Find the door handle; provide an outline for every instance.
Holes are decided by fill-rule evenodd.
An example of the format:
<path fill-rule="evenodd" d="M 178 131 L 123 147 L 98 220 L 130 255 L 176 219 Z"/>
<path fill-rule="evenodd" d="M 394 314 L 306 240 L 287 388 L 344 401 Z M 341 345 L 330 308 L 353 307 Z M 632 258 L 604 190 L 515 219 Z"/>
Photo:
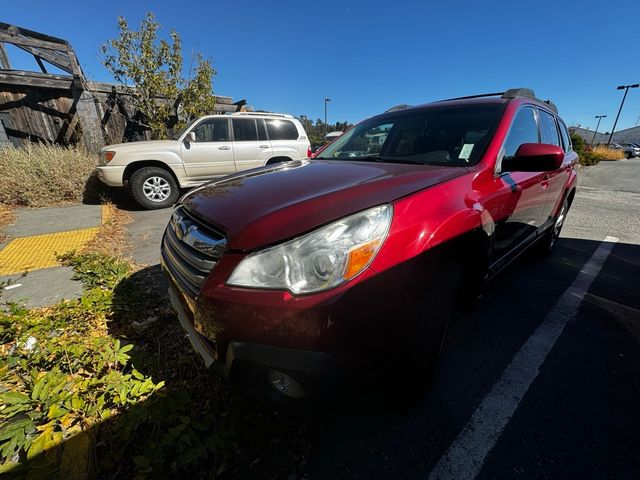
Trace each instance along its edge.
<path fill-rule="evenodd" d="M 550 177 L 549 175 L 545 175 L 542 180 L 541 182 L 541 186 L 543 189 L 547 189 L 549 187 L 550 183 Z"/>
<path fill-rule="evenodd" d="M 217 148 L 220 150 L 229 150 L 232 148 L 229 146 L 221 146 Z"/>
<path fill-rule="evenodd" d="M 269 148 L 269 146 L 267 145 L 259 145 L 259 148 L 265 149 L 263 148 Z"/>

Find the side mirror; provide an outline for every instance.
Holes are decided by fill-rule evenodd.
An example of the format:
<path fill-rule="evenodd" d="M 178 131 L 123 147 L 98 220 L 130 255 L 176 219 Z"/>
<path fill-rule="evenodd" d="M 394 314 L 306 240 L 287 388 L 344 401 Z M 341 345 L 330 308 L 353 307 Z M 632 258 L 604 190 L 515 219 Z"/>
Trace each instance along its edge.
<path fill-rule="evenodd" d="M 185 135 L 184 140 L 185 143 L 189 143 L 196 142 L 196 136 L 195 132 L 191 131 Z"/>
<path fill-rule="evenodd" d="M 541 171 L 552 171 L 560 168 L 564 160 L 564 153 L 563 149 L 555 145 L 535 143 L 527 143 L 521 145 L 514 156 L 502 161 L 501 171 L 505 172 L 514 171 L 532 172 Z"/>

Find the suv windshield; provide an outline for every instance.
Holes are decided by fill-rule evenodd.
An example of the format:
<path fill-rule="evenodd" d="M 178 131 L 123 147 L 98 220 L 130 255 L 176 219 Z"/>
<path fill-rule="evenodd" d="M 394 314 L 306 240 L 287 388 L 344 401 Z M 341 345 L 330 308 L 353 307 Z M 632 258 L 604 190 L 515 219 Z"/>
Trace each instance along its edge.
<path fill-rule="evenodd" d="M 490 140 L 499 119 L 502 105 L 482 105 L 451 107 L 431 107 L 420 110 L 410 110 L 377 117 L 362 122 L 336 140 L 322 151 L 318 159 L 392 162 L 424 164 L 469 165 L 478 162 Z"/>

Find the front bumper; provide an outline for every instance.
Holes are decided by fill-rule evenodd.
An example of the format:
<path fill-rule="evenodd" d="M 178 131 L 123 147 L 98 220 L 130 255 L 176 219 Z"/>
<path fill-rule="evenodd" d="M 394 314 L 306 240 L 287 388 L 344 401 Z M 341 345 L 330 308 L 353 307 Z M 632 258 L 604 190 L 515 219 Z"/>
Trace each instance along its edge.
<path fill-rule="evenodd" d="M 180 294 L 174 286 L 169 273 L 166 272 L 169 277 L 169 295 L 171 303 L 192 346 L 204 361 L 206 367 L 235 384 L 248 393 L 279 402 L 290 400 L 270 385 L 268 379 L 269 369 L 285 373 L 295 379 L 304 388 L 305 398 L 315 398 L 325 395 L 338 385 L 343 379 L 343 369 L 335 358 L 323 352 L 277 347 L 247 342 L 231 341 L 227 347 L 224 362 L 217 359 L 215 351 L 205 337 L 197 332 L 189 315 L 180 298 Z"/>
<path fill-rule="evenodd" d="M 103 166 L 98 166 L 96 169 L 98 177 L 102 182 L 108 186 L 115 187 L 119 187 L 123 186 L 123 177 L 126 166 L 114 166 L 107 165 Z"/>

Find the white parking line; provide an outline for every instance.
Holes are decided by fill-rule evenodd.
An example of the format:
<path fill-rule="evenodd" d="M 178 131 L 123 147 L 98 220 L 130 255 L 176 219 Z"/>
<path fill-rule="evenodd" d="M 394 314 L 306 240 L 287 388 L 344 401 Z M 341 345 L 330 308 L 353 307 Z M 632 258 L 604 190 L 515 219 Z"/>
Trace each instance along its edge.
<path fill-rule="evenodd" d="M 537 374 L 541 365 L 561 334 L 567 322 L 575 317 L 584 296 L 601 269 L 618 238 L 607 236 L 584 266 L 571 285 L 563 294 L 536 330 L 516 354 L 497 382 L 481 402 L 462 431 L 440 459 L 429 475 L 429 480 L 462 479 L 472 480 L 477 476 L 487 456 L 496 443 Z"/>

